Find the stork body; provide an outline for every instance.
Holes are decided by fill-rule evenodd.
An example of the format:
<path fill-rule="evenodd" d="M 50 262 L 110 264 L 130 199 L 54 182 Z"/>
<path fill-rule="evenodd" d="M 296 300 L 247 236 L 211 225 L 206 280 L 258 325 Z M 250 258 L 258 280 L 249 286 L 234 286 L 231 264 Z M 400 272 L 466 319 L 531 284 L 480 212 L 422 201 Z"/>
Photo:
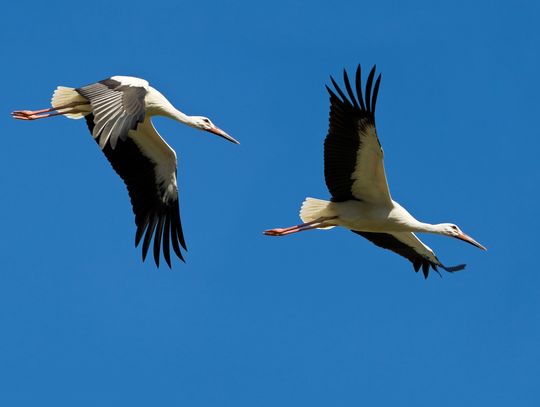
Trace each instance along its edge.
<path fill-rule="evenodd" d="M 356 96 L 345 70 L 344 79 L 347 95 L 340 88 L 335 81 L 331 78 L 335 91 L 327 87 L 331 102 L 329 131 L 324 143 L 325 181 L 332 197 L 330 201 L 308 198 L 304 201 L 300 213 L 302 224 L 286 228 L 277 228 L 264 231 L 267 236 L 282 236 L 313 229 L 329 229 L 336 226 L 344 227 L 365 238 L 380 247 L 391 250 L 411 261 L 416 272 L 421 268 L 426 279 L 431 268 L 438 272 L 437 266 L 449 272 L 461 270 L 465 265 L 447 267 L 442 264 L 431 249 L 417 238 L 414 232 L 422 232 L 440 234 L 463 240 L 485 250 L 483 246 L 462 232 L 456 225 L 448 223 L 436 224 L 423 223 L 414 218 L 409 212 L 391 198 L 384 169 L 384 157 L 375 126 L 375 110 L 381 74 L 374 83 L 375 67 L 371 70 L 366 83 L 365 98 L 362 91 L 361 70 L 358 66 L 355 83 Z"/>
<path fill-rule="evenodd" d="M 62 115 L 72 119 L 79 119 L 85 117 L 87 125 L 94 138 L 114 169 L 125 182 L 131 199 L 137 227 L 135 242 L 136 246 L 143 241 L 142 256 L 144 261 L 153 238 L 153 251 L 155 263 L 158 267 L 161 249 L 168 265 L 171 266 L 170 253 L 171 245 L 178 258 L 184 260 L 180 247 L 187 251 L 180 219 L 178 197 L 176 153 L 157 132 L 151 121 L 151 116 L 164 116 L 198 129 L 210 132 L 238 144 L 236 140 L 214 125 L 208 118 L 200 116 L 188 116 L 177 109 L 158 91 L 145 80 L 139 78 L 123 76 L 112 77 L 80 88 L 57 87 L 53 95 L 51 108 L 33 111 L 27 110 L 13 112 L 12 117 L 22 120 L 33 120 Z"/>

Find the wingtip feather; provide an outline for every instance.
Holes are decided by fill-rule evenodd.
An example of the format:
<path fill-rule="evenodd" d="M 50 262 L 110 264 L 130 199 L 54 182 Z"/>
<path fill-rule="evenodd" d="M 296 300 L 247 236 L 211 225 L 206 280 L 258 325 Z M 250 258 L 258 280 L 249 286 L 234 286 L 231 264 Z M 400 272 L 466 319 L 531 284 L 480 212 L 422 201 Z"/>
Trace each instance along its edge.
<path fill-rule="evenodd" d="M 375 64 L 368 76 L 366 83 L 365 100 L 366 98 L 366 108 L 368 112 L 373 112 L 371 101 L 372 91 L 373 81 L 375 73 Z"/>
<path fill-rule="evenodd" d="M 154 233 L 154 231 L 157 221 L 156 217 L 154 216 L 151 222 L 147 227 L 143 243 L 142 253 L 143 257 L 143 262 L 145 261 L 152 237 Z"/>
<path fill-rule="evenodd" d="M 172 270 L 170 255 L 170 216 L 167 216 L 165 221 L 163 233 L 163 255 L 166 262 L 170 270 L 171 268 Z"/>
<path fill-rule="evenodd" d="M 447 267 L 442 265 L 440 265 L 444 270 L 451 273 L 463 270 L 466 266 L 466 264 L 459 264 L 461 265 Z"/>
<path fill-rule="evenodd" d="M 356 109 L 360 109 L 360 108 L 357 101 L 351 86 L 346 69 L 344 69 L 343 72 L 343 76 L 346 89 L 350 99 L 352 100 L 353 104 Z"/>
<path fill-rule="evenodd" d="M 153 253 L 155 262 L 157 267 L 159 268 L 160 259 L 161 243 L 162 239 L 163 227 L 164 220 L 163 216 L 159 216 L 159 220 L 156 227 L 154 237 L 154 242 Z"/>
<path fill-rule="evenodd" d="M 366 106 L 365 106 L 362 88 L 361 67 L 360 63 L 357 68 L 355 78 L 355 82 L 357 93 L 358 99 L 362 110 L 366 110 Z"/>
<path fill-rule="evenodd" d="M 341 90 L 337 83 L 331 75 L 330 77 L 331 81 L 335 89 L 341 98 L 340 101 L 345 104 L 350 105 L 350 103 L 348 100 L 348 99 Z"/>
<path fill-rule="evenodd" d="M 429 268 L 430 264 L 428 262 L 424 262 L 422 265 L 422 271 L 425 279 L 427 279 L 429 274 Z"/>

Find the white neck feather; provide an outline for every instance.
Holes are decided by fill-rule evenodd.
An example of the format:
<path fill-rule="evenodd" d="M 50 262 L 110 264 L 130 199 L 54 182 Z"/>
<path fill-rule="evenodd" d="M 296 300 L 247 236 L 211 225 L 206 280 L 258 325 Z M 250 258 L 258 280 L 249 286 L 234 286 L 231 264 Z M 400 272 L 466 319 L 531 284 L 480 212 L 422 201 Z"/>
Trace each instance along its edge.
<path fill-rule="evenodd" d="M 172 109 L 164 111 L 163 117 L 164 116 L 165 116 L 182 123 L 190 125 L 193 125 L 193 119 L 189 116 L 178 110 L 171 105 Z"/>
<path fill-rule="evenodd" d="M 194 119 L 175 108 L 161 93 L 154 88 L 149 87 L 149 91 L 146 96 L 145 99 L 147 113 L 151 115 L 155 115 L 164 116 L 188 125 L 193 126 L 194 124 Z"/>
<path fill-rule="evenodd" d="M 419 222 L 415 225 L 416 231 L 421 232 L 431 233 L 438 234 L 445 234 L 444 229 L 444 224 L 432 224 L 420 222 Z"/>

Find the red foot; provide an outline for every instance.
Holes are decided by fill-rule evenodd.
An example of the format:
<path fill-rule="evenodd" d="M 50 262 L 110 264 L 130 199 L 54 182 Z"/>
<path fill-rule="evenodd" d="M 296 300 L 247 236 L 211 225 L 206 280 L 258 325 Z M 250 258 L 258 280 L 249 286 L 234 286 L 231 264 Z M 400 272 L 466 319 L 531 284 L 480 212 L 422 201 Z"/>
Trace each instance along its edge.
<path fill-rule="evenodd" d="M 263 233 L 268 236 L 279 236 L 283 235 L 283 233 L 287 231 L 287 229 L 279 228 L 274 228 L 276 229 L 265 230 Z"/>
<path fill-rule="evenodd" d="M 15 112 L 11 114 L 14 119 L 23 120 L 34 120 L 39 118 L 38 116 L 34 115 L 26 115 L 16 114 Z"/>
<path fill-rule="evenodd" d="M 42 113 L 46 111 L 50 111 L 49 109 L 45 109 L 43 110 L 33 111 L 29 110 L 25 110 L 15 111 L 11 113 L 12 117 L 16 119 L 23 120 L 33 120 L 43 117 L 37 114 Z"/>

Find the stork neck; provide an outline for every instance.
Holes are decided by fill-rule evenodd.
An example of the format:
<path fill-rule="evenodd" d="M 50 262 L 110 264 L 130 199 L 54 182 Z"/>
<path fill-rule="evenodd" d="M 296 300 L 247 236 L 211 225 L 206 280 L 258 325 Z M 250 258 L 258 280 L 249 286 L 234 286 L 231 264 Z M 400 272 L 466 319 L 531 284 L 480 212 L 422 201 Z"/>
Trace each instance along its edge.
<path fill-rule="evenodd" d="M 175 108 L 171 105 L 167 106 L 163 106 L 161 110 L 161 115 L 172 119 L 184 124 L 188 125 L 192 127 L 197 127 L 196 122 L 193 116 L 187 115 Z"/>
<path fill-rule="evenodd" d="M 438 224 L 432 224 L 420 222 L 418 222 L 416 226 L 418 232 L 424 232 L 429 233 L 440 234 L 442 233 L 441 229 Z"/>
<path fill-rule="evenodd" d="M 147 111 L 154 115 L 158 115 L 167 117 L 185 124 L 193 125 L 194 120 L 189 116 L 185 114 L 177 109 L 158 91 L 150 86 L 148 93 L 146 97 Z"/>
<path fill-rule="evenodd" d="M 192 125 L 193 121 L 190 116 L 189 116 L 178 110 L 171 105 L 171 109 L 166 112 L 166 116 L 177 121 L 185 124 Z"/>

